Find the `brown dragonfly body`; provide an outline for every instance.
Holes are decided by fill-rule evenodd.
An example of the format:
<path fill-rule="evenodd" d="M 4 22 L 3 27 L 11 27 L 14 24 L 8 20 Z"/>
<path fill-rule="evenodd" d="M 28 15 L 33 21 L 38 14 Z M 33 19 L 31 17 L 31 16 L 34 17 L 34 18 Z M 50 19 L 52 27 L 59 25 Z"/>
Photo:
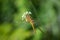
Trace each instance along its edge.
<path fill-rule="evenodd" d="M 29 14 L 27 14 L 26 17 L 26 21 L 30 23 L 31 24 L 34 31 L 35 32 L 36 32 L 34 26 L 34 22 Z"/>
<path fill-rule="evenodd" d="M 35 32 L 37 31 L 35 30 L 34 26 L 35 28 L 34 21 L 31 16 L 30 17 L 31 12 L 27 12 L 25 13 L 23 13 L 25 14 L 21 17 L 26 19 L 25 20 L 31 24 L 34 31 Z M 42 32 L 43 32 L 41 29 L 39 30 Z"/>

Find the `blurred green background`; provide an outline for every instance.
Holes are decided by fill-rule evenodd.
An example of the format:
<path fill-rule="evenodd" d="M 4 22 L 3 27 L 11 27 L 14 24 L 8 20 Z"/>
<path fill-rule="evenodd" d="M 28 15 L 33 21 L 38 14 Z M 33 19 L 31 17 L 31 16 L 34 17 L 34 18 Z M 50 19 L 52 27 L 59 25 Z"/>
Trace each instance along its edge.
<path fill-rule="evenodd" d="M 60 0 L 0 0 L 0 40 L 60 40 Z M 33 18 L 35 25 L 34 24 L 36 31 L 36 33 L 32 33 L 34 32 L 31 24 L 27 22 L 24 20 L 22 20 L 22 15 L 27 11 L 28 11 L 32 12 L 31 17 Z M 40 29 L 41 28 L 44 33 L 41 32 Z"/>

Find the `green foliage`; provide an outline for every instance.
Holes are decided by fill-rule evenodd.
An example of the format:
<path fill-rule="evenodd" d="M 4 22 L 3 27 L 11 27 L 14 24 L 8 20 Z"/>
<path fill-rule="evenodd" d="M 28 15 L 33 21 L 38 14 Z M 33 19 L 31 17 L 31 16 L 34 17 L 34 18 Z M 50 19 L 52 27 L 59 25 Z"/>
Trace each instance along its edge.
<path fill-rule="evenodd" d="M 60 40 L 60 0 L 0 0 L 0 40 Z M 34 33 L 32 26 L 29 22 L 26 22 L 26 20 L 22 20 L 22 15 L 27 11 L 28 11 L 32 12 L 31 16 L 34 21 L 35 25 L 33 26 L 37 27 L 34 29 L 36 29 L 36 33 Z M 41 32 L 40 28 L 41 28 L 44 33 Z"/>

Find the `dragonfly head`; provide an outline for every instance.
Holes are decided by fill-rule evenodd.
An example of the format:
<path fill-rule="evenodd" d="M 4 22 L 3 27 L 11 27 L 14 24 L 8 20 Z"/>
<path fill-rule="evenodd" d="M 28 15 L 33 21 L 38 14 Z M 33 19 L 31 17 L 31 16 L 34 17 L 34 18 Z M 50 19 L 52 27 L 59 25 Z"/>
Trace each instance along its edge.
<path fill-rule="evenodd" d="M 22 20 L 25 20 L 26 18 L 27 13 L 28 15 L 33 14 L 29 11 L 25 11 L 27 12 L 24 12 L 22 16 Z"/>

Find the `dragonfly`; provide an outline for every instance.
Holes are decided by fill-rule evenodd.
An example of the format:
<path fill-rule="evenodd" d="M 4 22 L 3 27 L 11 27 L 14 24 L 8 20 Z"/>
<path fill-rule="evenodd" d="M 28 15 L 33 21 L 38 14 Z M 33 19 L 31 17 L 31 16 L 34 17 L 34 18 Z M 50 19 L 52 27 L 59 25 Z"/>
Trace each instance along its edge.
<path fill-rule="evenodd" d="M 25 18 L 26 22 L 29 22 L 32 26 L 34 32 L 36 33 L 35 24 L 34 26 L 35 23 L 31 16 L 29 15 L 33 13 L 29 12 L 31 11 L 27 12 L 29 11 L 25 12 L 22 16 L 22 20 L 24 20 Z M 40 30 L 42 33 L 44 32 L 40 29 Z"/>

